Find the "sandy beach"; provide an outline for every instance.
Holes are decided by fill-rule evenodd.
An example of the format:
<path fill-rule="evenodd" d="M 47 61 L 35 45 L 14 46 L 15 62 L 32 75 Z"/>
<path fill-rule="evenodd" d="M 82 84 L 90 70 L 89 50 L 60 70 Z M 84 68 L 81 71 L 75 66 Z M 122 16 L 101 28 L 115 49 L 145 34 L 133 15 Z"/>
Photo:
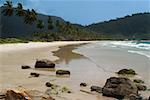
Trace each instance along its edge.
<path fill-rule="evenodd" d="M 54 56 L 53 55 L 52 51 L 57 51 L 59 48 L 59 46 L 73 45 L 78 44 L 88 43 L 92 43 L 93 42 L 85 41 L 80 41 L 76 42 L 62 42 L 42 43 L 24 43 L 12 44 L 8 44 L 0 45 L 0 71 L 0 91 L 4 91 L 10 89 L 17 89 L 34 90 L 38 90 L 44 93 L 47 88 L 45 85 L 45 83 L 52 80 L 57 80 L 53 82 L 59 85 L 69 87 L 73 92 L 73 93 L 68 95 L 64 94 L 65 95 L 61 94 L 61 97 L 54 97 L 58 100 L 62 100 L 62 97 L 67 99 L 64 100 L 70 100 L 68 99 L 75 100 L 82 100 L 86 98 L 90 98 L 94 100 L 100 100 L 97 98 L 101 98 L 101 96 L 94 95 L 89 95 L 85 93 L 80 92 L 80 87 L 79 85 L 82 81 L 84 77 L 80 78 L 79 74 L 76 76 L 77 75 L 76 71 L 78 70 L 79 66 L 74 73 L 73 72 L 74 69 L 70 69 L 70 70 L 73 74 L 72 74 L 73 78 L 57 78 L 55 75 L 55 71 L 43 70 L 37 70 L 33 69 L 23 70 L 21 68 L 22 65 L 28 65 L 34 68 L 35 61 L 38 59 L 48 59 L 52 61 L 58 60 L 58 57 Z M 31 72 L 36 72 L 42 74 L 44 74 L 37 78 L 29 78 L 30 71 Z M 63 64 L 61 68 L 60 67 L 58 67 L 62 65 L 57 64 L 55 68 L 59 69 L 67 69 L 63 67 Z M 79 78 L 80 79 L 73 79 L 75 78 Z M 92 80 L 90 80 L 90 82 L 91 84 Z M 88 77 L 85 79 L 88 79 L 89 81 Z M 81 72 L 82 70 L 78 71 Z M 98 81 L 97 84 L 99 83 Z M 91 86 L 87 87 L 88 88 Z"/>
<path fill-rule="evenodd" d="M 48 88 L 45 85 L 46 82 L 51 82 L 60 86 L 64 86 L 69 88 L 72 92 L 73 93 L 69 94 L 63 93 L 57 96 L 53 96 L 58 100 L 113 100 L 113 98 L 111 98 L 105 97 L 100 94 L 89 94 L 81 92 L 80 90 L 83 90 L 90 91 L 90 87 L 93 85 L 104 87 L 103 86 L 105 83 L 107 78 L 114 76 L 116 76 L 115 72 L 124 67 L 126 67 L 121 65 L 129 65 L 133 63 L 134 65 L 134 62 L 127 61 L 123 63 L 124 59 L 120 60 L 118 61 L 120 62 L 115 61 L 115 59 L 120 59 L 112 55 L 111 54 L 115 54 L 116 52 L 113 48 L 111 51 L 108 51 L 110 54 L 106 53 L 109 49 L 104 48 L 100 50 L 103 53 L 100 53 L 103 58 L 99 58 L 98 63 L 95 59 L 95 61 L 91 61 L 90 56 L 95 53 L 93 53 L 87 48 L 85 50 L 84 46 L 72 46 L 75 45 L 86 43 L 90 43 L 89 45 L 94 45 L 91 43 L 97 43 L 97 41 L 90 42 L 88 41 L 72 41 L 70 42 L 60 42 L 38 43 L 30 43 L 8 44 L 0 45 L 0 55 L 1 59 L 0 66 L 0 87 L 1 91 L 5 90 L 6 89 L 18 88 L 20 89 L 25 88 L 25 90 L 37 90 L 43 92 Z M 38 70 L 34 69 L 34 64 L 37 59 L 48 59 L 55 62 L 56 64 L 56 69 L 65 69 L 70 71 L 72 76 L 68 77 L 56 77 L 55 74 L 55 70 Z M 144 59 L 140 62 L 144 62 L 148 64 L 144 67 L 147 67 L 147 65 L 149 65 L 147 58 L 137 55 L 134 54 L 130 56 L 125 54 L 125 58 L 128 59 L 127 57 L 138 57 L 140 61 L 142 59 Z M 29 78 L 29 74 L 32 72 L 41 73 L 40 77 L 36 78 Z M 32 67 L 32 69 L 22 70 L 21 67 L 23 65 L 28 65 Z M 80 82 L 84 82 L 88 84 L 88 86 L 86 87 L 80 87 Z M 137 65 L 136 70 L 140 72 Z M 109 57 L 109 56 L 113 57 L 114 61 Z M 118 64 L 118 66 L 122 66 L 123 67 L 116 67 L 117 65 L 114 64 Z M 98 65 L 99 63 L 102 68 L 101 67 L 100 69 Z M 121 52 L 117 52 L 119 54 L 123 54 Z M 111 71 L 104 71 L 108 69 Z M 149 92 L 147 93 L 143 93 L 147 95 Z M 88 54 L 90 55 L 86 55 L 86 53 Z M 110 62 L 109 60 L 108 58 L 110 58 Z M 112 66 L 112 70 L 110 70 L 111 68 Z M 137 76 L 140 77 L 142 76 Z"/>

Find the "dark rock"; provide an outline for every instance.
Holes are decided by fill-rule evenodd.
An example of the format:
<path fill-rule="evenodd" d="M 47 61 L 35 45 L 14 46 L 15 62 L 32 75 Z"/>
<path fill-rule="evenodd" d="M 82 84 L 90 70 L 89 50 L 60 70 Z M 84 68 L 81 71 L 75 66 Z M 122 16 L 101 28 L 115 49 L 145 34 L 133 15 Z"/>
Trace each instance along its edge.
<path fill-rule="evenodd" d="M 96 91 L 94 92 L 102 93 L 102 87 L 96 86 L 91 86 L 91 91 Z"/>
<path fill-rule="evenodd" d="M 138 83 L 144 83 L 144 81 L 139 79 L 134 79 L 133 82 Z"/>
<path fill-rule="evenodd" d="M 70 91 L 66 92 L 69 93 L 73 93 Z"/>
<path fill-rule="evenodd" d="M 25 65 L 24 65 L 20 67 L 23 69 L 28 69 L 32 67 Z"/>
<path fill-rule="evenodd" d="M 80 86 L 85 87 L 88 85 L 85 83 L 81 83 Z"/>
<path fill-rule="evenodd" d="M 30 100 L 27 98 L 30 98 L 21 93 L 16 93 L 16 92 L 12 90 L 8 90 L 6 94 L 6 96 L 5 100 Z"/>
<path fill-rule="evenodd" d="M 149 100 L 150 100 L 150 95 L 148 99 Z"/>
<path fill-rule="evenodd" d="M 112 77 L 108 79 L 107 80 L 107 81 L 104 86 L 102 90 L 103 95 L 105 96 L 114 97 L 118 99 L 124 99 L 122 98 L 127 97 L 131 94 L 135 94 L 136 95 L 138 94 L 138 90 L 136 86 L 131 80 L 127 78 L 117 77 Z"/>
<path fill-rule="evenodd" d="M 137 84 L 136 85 L 139 91 L 145 91 L 147 88 L 145 85 Z"/>
<path fill-rule="evenodd" d="M 141 96 L 133 94 L 130 94 L 129 96 L 129 100 L 143 100 L 143 98 Z"/>
<path fill-rule="evenodd" d="M 123 75 L 136 75 L 136 72 L 132 69 L 123 69 L 118 72 L 116 73 Z"/>
<path fill-rule="evenodd" d="M 37 60 L 35 64 L 35 68 L 55 68 L 55 65 L 52 61 L 44 59 L 45 60 Z"/>
<path fill-rule="evenodd" d="M 48 87 L 52 87 L 54 85 L 49 82 L 46 82 L 45 86 L 46 85 Z"/>
<path fill-rule="evenodd" d="M 66 70 L 57 70 L 56 73 L 56 75 L 70 75 L 70 71 Z"/>
<path fill-rule="evenodd" d="M 40 74 L 31 72 L 30 75 L 34 77 L 39 77 Z"/>

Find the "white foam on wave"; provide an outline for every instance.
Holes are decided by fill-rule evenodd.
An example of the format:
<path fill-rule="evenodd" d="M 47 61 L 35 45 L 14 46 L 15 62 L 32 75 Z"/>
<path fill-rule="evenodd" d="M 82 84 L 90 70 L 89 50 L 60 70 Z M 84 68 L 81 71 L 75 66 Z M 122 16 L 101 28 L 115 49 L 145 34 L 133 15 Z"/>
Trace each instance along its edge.
<path fill-rule="evenodd" d="M 146 57 L 150 58 L 150 44 L 147 44 L 150 42 L 146 43 L 139 43 L 141 42 L 138 43 L 134 41 L 100 41 L 98 42 L 91 44 L 93 45 L 90 44 L 83 46 L 88 49 L 88 48 L 93 49 L 91 48 L 97 49 L 95 48 L 104 47 L 102 46 L 106 47 L 110 47 L 117 48 L 115 47 L 120 48 L 126 48 L 131 50 L 127 50 L 129 51 L 127 52 L 134 53 L 146 56 Z"/>
<path fill-rule="evenodd" d="M 134 53 L 146 56 L 147 57 L 150 59 L 150 52 L 142 51 L 136 51 L 128 50 L 128 52 L 133 53 Z"/>
<path fill-rule="evenodd" d="M 132 48 L 134 48 L 146 50 L 150 50 L 150 44 L 143 43 L 139 43 L 132 41 L 101 41 L 97 42 L 91 45 L 92 44 L 84 46 L 87 48 L 95 48 L 100 46 L 113 47 L 127 48 L 131 47 Z"/>
<path fill-rule="evenodd" d="M 140 48 L 138 49 L 150 50 L 150 44 L 142 43 L 137 43 L 133 41 L 113 41 L 115 42 L 111 42 L 110 44 L 118 46 L 127 47 Z"/>

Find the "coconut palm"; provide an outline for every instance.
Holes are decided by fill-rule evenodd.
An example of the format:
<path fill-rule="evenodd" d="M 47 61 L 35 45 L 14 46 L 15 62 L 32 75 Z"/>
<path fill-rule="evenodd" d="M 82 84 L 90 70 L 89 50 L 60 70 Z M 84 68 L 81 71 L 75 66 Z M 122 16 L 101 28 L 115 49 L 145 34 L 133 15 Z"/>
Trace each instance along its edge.
<path fill-rule="evenodd" d="M 37 14 L 33 8 L 31 11 L 28 9 L 25 14 L 25 18 L 24 22 L 27 24 L 33 24 L 33 22 L 37 20 Z"/>
<path fill-rule="evenodd" d="M 25 14 L 25 10 L 24 12 L 23 7 L 21 3 L 18 3 L 17 6 L 16 11 L 16 15 L 20 16 L 24 16 Z"/>
<path fill-rule="evenodd" d="M 13 5 L 11 1 L 6 1 L 6 4 L 5 2 L 3 7 L 5 8 L 2 10 L 2 14 L 3 12 L 5 16 L 9 16 L 13 15 L 13 12 L 14 8 L 13 10 Z"/>

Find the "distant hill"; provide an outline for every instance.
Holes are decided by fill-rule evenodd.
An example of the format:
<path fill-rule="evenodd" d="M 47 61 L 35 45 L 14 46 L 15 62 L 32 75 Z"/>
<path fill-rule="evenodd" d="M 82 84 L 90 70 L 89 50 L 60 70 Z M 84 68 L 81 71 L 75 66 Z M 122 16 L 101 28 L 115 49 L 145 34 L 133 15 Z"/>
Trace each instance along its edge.
<path fill-rule="evenodd" d="M 94 31 L 100 34 L 101 34 L 102 38 L 105 39 L 122 39 L 120 38 L 125 39 L 125 38 L 128 39 L 150 39 L 150 13 L 139 13 L 137 14 L 132 14 L 132 16 L 129 16 L 129 15 L 122 18 L 118 18 L 114 20 L 106 21 L 98 23 L 92 24 L 88 26 L 85 27 L 89 30 L 90 30 Z"/>
<path fill-rule="evenodd" d="M 108 39 L 124 39 L 150 39 L 150 13 L 142 13 L 134 14 L 131 16 L 126 16 L 122 18 L 118 18 L 114 20 L 106 21 L 89 25 L 87 26 L 83 26 L 79 24 L 74 24 L 67 21 L 59 17 L 55 16 L 50 16 L 52 21 L 53 28 L 52 29 L 48 29 L 48 21 L 49 15 L 37 14 L 37 18 L 38 20 L 42 20 L 44 23 L 44 28 L 41 29 L 37 28 L 37 21 L 35 21 L 32 25 L 24 23 L 24 17 L 20 17 L 15 14 L 15 13 L 11 16 L 6 16 L 2 14 L 1 13 L 0 20 L 0 37 L 3 38 L 25 38 L 29 39 L 49 41 L 58 40 L 96 40 L 101 39 L 99 40 Z M 60 26 L 57 26 L 57 21 L 59 21 Z M 2 9 L 4 8 L 0 7 L 0 11 L 4 10 Z"/>

